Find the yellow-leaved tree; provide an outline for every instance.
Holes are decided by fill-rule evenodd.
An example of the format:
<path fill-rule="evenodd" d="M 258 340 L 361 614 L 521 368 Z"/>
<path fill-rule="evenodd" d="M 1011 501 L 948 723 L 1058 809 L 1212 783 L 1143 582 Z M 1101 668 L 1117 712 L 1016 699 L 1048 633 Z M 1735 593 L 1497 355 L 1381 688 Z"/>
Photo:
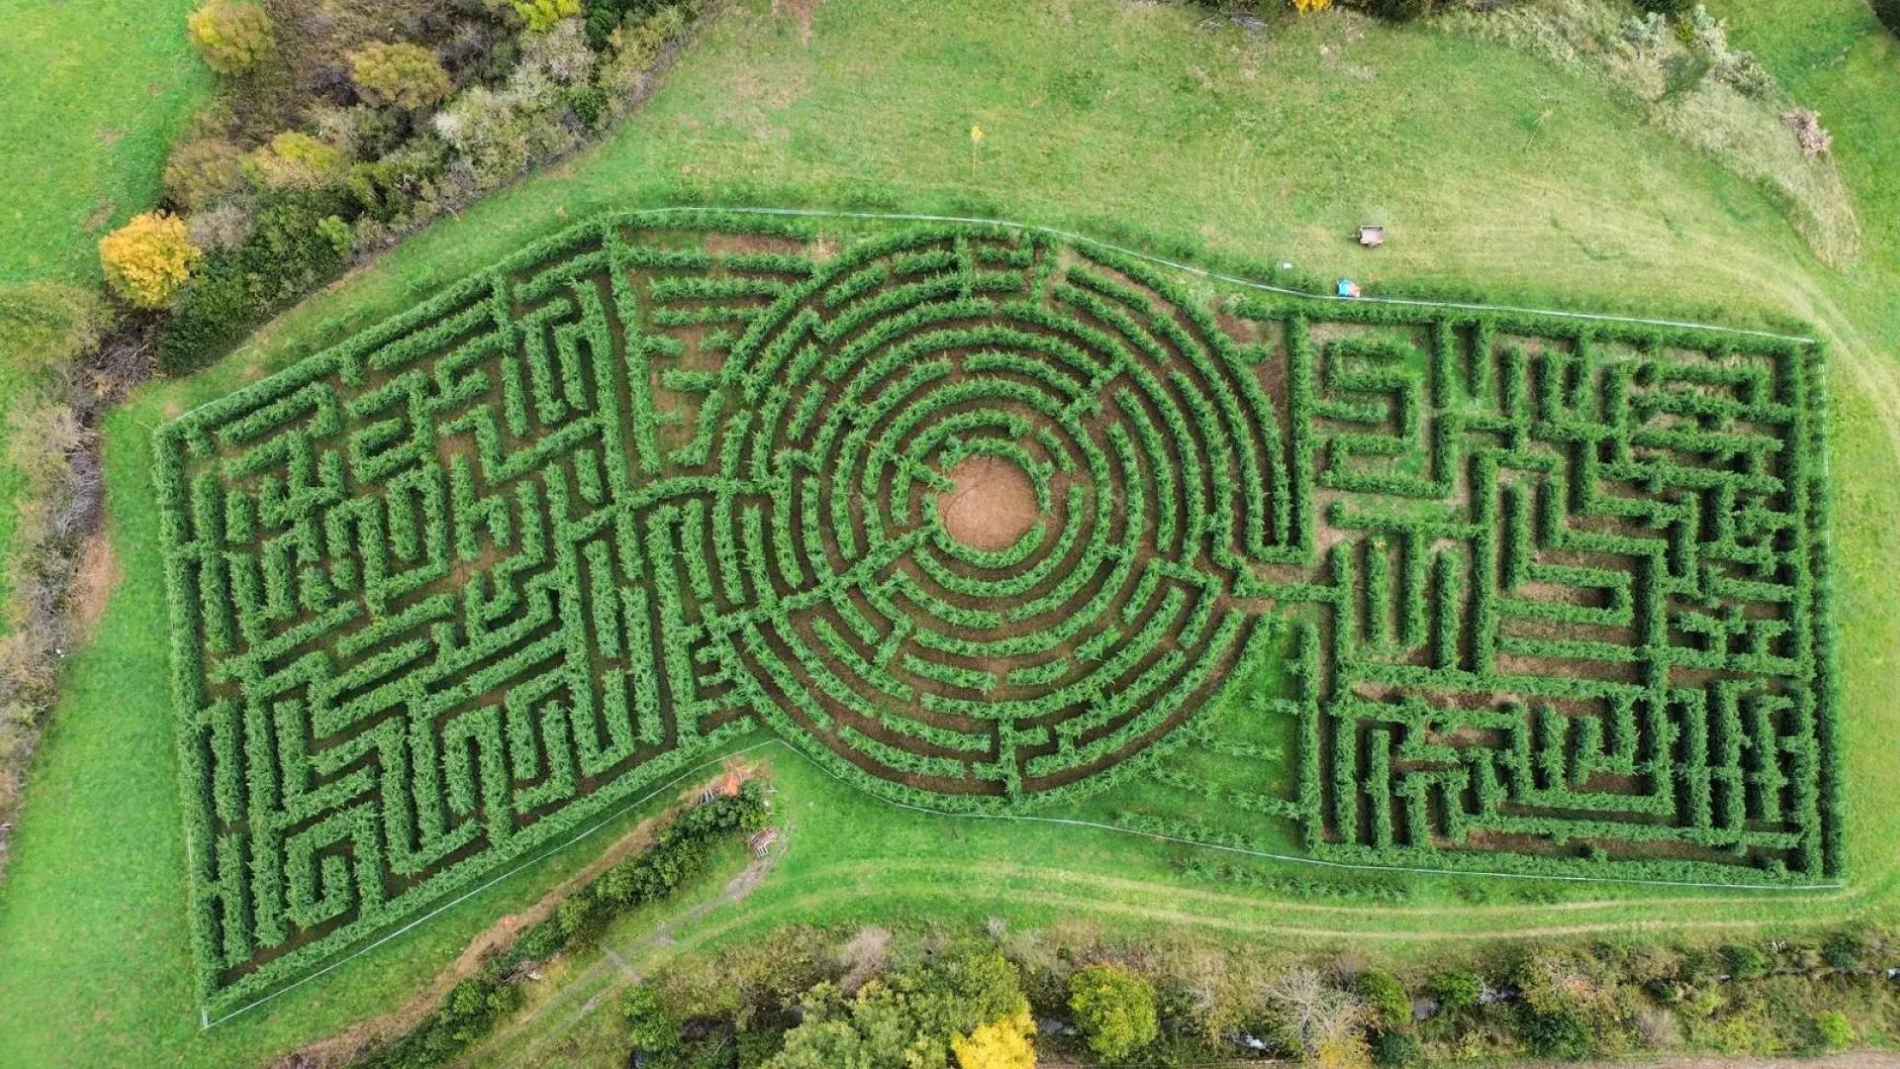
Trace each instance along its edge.
<path fill-rule="evenodd" d="M 134 216 L 126 225 L 107 235 L 100 243 L 101 262 L 108 283 L 115 292 L 137 307 L 152 309 L 165 307 L 189 279 L 191 271 L 203 254 L 191 241 L 184 220 L 159 210 Z"/>
<path fill-rule="evenodd" d="M 1036 1069 L 1036 1056 L 1032 1037 L 1035 1032 L 1035 1024 L 1025 1006 L 1013 1013 L 976 1029 L 967 1036 L 953 1038 L 952 1045 L 960 1069 Z"/>
<path fill-rule="evenodd" d="M 1311 13 L 1325 10 L 1331 7 L 1333 0 L 1291 0 L 1292 5 L 1299 13 Z"/>

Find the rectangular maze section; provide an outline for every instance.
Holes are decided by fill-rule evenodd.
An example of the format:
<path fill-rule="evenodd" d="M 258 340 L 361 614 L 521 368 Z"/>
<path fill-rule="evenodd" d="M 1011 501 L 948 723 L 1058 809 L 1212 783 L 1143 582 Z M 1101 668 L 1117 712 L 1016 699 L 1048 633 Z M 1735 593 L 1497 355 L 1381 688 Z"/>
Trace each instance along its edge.
<path fill-rule="evenodd" d="M 1839 767 L 1827 583 L 1824 411 L 1820 354 L 1812 344 L 1775 338 L 1509 316 L 1344 308 L 1324 317 L 1262 301 L 1240 309 L 1285 361 L 1297 508 L 1312 515 L 1319 573 L 1282 596 L 1315 605 L 1298 630 L 1299 689 L 1287 710 L 1301 719 L 1298 819 L 1316 856 L 1350 862 L 1715 883 L 1818 881 L 1840 872 Z"/>

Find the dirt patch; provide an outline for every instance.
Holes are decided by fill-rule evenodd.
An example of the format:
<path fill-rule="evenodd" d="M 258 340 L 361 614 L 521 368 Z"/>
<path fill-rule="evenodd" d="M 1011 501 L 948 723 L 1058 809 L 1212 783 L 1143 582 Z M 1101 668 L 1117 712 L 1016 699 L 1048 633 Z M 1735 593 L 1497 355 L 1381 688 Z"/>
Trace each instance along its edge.
<path fill-rule="evenodd" d="M 805 252 L 806 244 L 796 239 L 762 235 L 715 233 L 705 237 L 704 246 L 706 251 L 716 256 L 725 257 L 737 254 L 767 254 L 798 255 Z"/>
<path fill-rule="evenodd" d="M 1025 472 L 1017 465 L 999 457 L 977 456 L 962 461 L 948 474 L 955 487 L 939 499 L 939 512 L 948 534 L 959 542 L 989 553 L 1004 550 L 1015 544 L 1037 521 L 1040 513 L 1033 485 Z"/>
<path fill-rule="evenodd" d="M 83 643 L 91 640 L 113 592 L 123 579 L 123 570 L 104 531 L 99 531 L 88 537 L 82 550 L 73 585 L 71 600 L 76 639 Z"/>
<path fill-rule="evenodd" d="M 775 16 L 794 18 L 798 24 L 802 44 L 807 47 L 811 46 L 813 34 L 813 23 L 817 9 L 824 0 L 773 0 L 772 11 Z"/>

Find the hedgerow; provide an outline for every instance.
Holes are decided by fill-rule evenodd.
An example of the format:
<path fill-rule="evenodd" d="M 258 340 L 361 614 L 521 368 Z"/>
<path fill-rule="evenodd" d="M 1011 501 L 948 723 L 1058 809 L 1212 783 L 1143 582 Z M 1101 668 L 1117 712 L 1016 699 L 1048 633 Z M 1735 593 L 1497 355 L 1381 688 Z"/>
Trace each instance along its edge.
<path fill-rule="evenodd" d="M 1764 336 L 1497 312 L 1243 296 L 1214 311 L 1172 276 L 1136 257 L 971 223 L 902 227 L 816 257 L 814 228 L 787 218 L 705 211 L 606 217 L 546 240 L 352 340 L 198 409 L 159 432 L 159 480 L 202 986 L 220 1002 L 265 988 L 558 838 L 753 726 L 769 726 L 841 779 L 892 800 L 946 812 L 1014 811 L 1149 777 L 1225 812 L 1298 823 L 1314 856 L 1356 863 L 1735 883 L 1822 880 L 1842 868 L 1819 354 L 1811 344 Z M 1292 794 L 1204 780 L 1158 762 L 1183 745 L 1209 745 L 1200 710 L 1230 700 L 1295 728 L 1299 779 Z M 1017 469 L 1035 515 L 1008 546 L 980 548 L 945 513 L 971 458 Z M 1123 827 L 1244 848 L 1247 835 L 1132 811 Z M 1253 684 L 1285 646 L 1290 693 Z M 1227 757 L 1269 759 L 1266 747 L 1235 741 Z"/>
<path fill-rule="evenodd" d="M 715 797 L 672 816 L 645 850 L 603 873 L 565 898 L 554 915 L 521 933 L 512 943 L 489 957 L 478 972 L 453 988 L 441 1006 L 404 1034 L 350 1063 L 362 1069 L 427 1069 L 448 1063 L 489 1031 L 500 1016 L 519 1004 L 518 979 L 524 968 L 590 940 L 614 915 L 664 899 L 709 868 L 721 837 L 758 830 L 768 808 L 758 780 L 743 783 L 736 793 Z"/>

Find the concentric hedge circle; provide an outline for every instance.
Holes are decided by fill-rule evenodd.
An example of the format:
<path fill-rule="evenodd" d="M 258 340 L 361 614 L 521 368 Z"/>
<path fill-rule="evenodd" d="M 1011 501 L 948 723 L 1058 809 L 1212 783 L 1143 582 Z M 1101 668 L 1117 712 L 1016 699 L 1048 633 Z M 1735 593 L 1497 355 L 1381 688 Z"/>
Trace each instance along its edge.
<path fill-rule="evenodd" d="M 759 701 L 783 729 L 887 783 L 940 794 L 1021 796 L 1069 785 L 1151 747 L 1182 725 L 1240 654 L 1253 625 L 1226 607 L 1246 541 L 1264 542 L 1268 521 L 1262 477 L 1270 468 L 1271 414 L 1194 317 L 1102 269 L 1071 264 L 1058 285 L 1041 280 L 1031 246 L 961 240 L 884 243 L 838 262 L 758 318 L 730 355 L 725 375 L 745 411 L 742 475 L 771 482 L 777 490 L 768 528 L 721 559 L 787 596 L 720 622 Z M 984 455 L 1018 467 L 1032 484 L 1040 520 L 1007 549 L 985 550 L 958 541 L 940 520 L 938 500 L 960 463 Z"/>

